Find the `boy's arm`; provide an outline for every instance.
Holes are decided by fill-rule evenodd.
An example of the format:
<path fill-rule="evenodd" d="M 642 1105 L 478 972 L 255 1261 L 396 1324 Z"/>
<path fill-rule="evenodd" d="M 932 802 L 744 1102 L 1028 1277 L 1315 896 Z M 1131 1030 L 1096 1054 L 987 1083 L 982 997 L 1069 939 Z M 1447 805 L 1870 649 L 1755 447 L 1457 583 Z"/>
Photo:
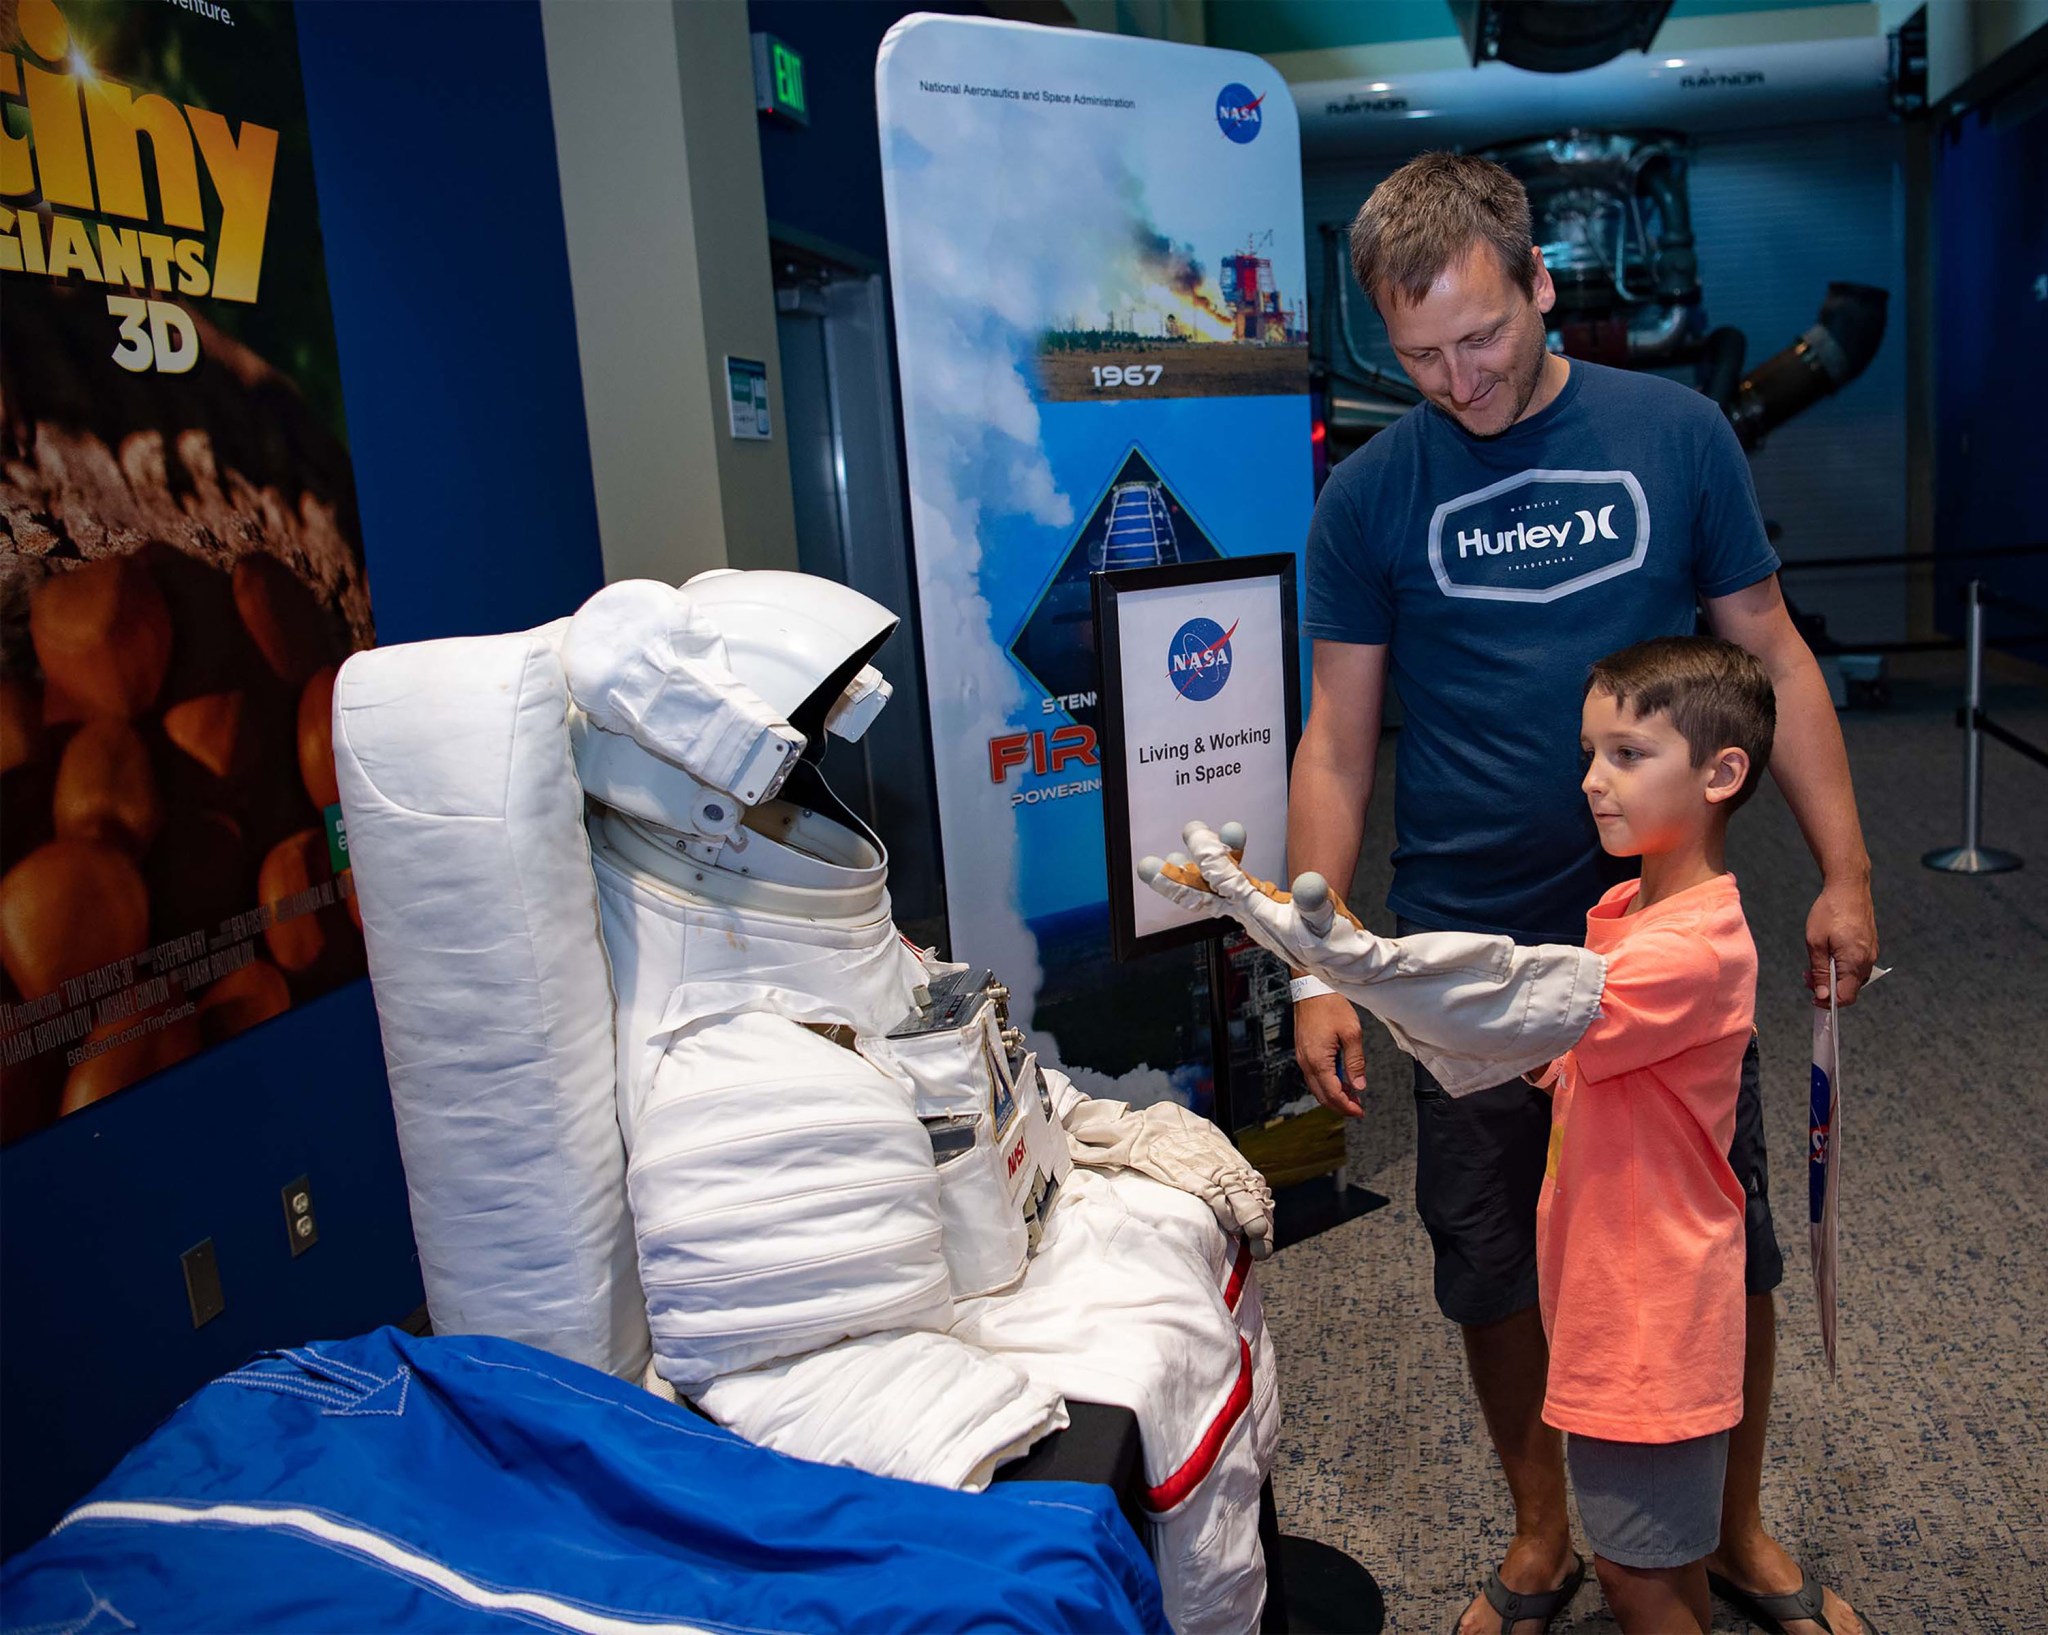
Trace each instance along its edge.
<path fill-rule="evenodd" d="M 1645 929 L 1633 935 L 1607 955 L 1607 979 L 1598 1016 L 1572 1047 L 1583 1082 L 1612 1080 L 1671 1058 L 1724 1033 L 1728 1019 L 1716 1003 L 1720 988 L 1720 959 L 1711 942 L 1697 931 L 1677 927 Z"/>
<path fill-rule="evenodd" d="M 1563 1069 L 1564 1057 L 1559 1056 L 1547 1064 L 1521 1075 L 1525 1082 L 1547 1093 L 1553 1093 Z"/>

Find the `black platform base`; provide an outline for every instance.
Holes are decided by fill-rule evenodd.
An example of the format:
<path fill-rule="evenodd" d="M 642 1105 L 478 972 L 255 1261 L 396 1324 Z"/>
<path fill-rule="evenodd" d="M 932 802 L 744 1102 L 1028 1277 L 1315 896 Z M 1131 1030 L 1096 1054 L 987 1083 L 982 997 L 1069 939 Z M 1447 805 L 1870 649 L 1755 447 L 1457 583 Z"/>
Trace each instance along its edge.
<path fill-rule="evenodd" d="M 1297 1536 L 1281 1536 L 1281 1579 L 1284 1584 L 1286 1625 L 1289 1635 L 1379 1635 L 1385 1623 L 1384 1599 L 1374 1577 L 1362 1564 L 1333 1546 Z"/>
<path fill-rule="evenodd" d="M 1332 1177 L 1324 1176 L 1275 1190 L 1275 1248 L 1282 1249 L 1389 1204 L 1389 1198 L 1365 1188 L 1336 1186 Z"/>

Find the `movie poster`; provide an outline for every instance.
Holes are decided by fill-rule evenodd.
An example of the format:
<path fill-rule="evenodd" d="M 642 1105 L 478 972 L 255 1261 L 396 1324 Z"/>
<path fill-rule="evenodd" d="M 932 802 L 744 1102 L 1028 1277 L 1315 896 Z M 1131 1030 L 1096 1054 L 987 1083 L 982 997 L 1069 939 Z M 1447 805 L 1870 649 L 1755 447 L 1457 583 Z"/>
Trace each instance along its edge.
<path fill-rule="evenodd" d="M 337 665 L 374 640 L 290 6 L 253 0 L 0 0 L 0 814 L 0 1138 L 14 1140 L 363 972 L 329 737 L 330 698 Z"/>
<path fill-rule="evenodd" d="M 1012 988 L 1012 1013 L 1085 1090 L 1142 1103 L 1170 1098 L 1209 1112 L 1213 1088 L 1206 959 L 1200 946 L 1119 966 L 1110 958 L 1090 576 L 1099 570 L 1302 550 L 1313 503 L 1302 201 L 1295 111 L 1278 74 L 1254 56 L 1076 30 L 929 16 L 906 20 L 885 40 L 877 71 L 892 279 L 916 558 L 954 957 L 992 966 Z M 1232 954 L 1232 1089 L 1239 1128 L 1302 1102 L 1284 969 L 1243 943 Z M 1308 1168 L 1332 1169 L 1342 1138 Z M 1227 820 L 1194 802 L 1186 816 Z"/>

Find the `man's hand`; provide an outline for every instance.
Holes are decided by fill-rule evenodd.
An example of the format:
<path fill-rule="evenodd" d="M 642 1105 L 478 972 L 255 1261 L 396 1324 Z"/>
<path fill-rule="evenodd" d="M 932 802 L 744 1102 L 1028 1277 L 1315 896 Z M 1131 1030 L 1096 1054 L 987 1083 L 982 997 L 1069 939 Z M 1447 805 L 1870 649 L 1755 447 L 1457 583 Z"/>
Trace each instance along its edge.
<path fill-rule="evenodd" d="M 1338 994 L 1323 994 L 1300 1001 L 1294 1008 L 1296 1060 L 1312 1093 L 1322 1105 L 1345 1116 L 1360 1117 L 1364 1109 L 1356 1097 L 1366 1089 L 1366 1069 L 1362 1027 L 1352 1003 Z"/>
<path fill-rule="evenodd" d="M 1816 1007 L 1828 1005 L 1828 973 L 1831 956 L 1836 966 L 1836 1003 L 1845 1007 L 1854 1003 L 1862 986 L 1868 982 L 1879 952 L 1872 895 L 1867 880 L 1826 884 L 1809 914 L 1805 930 L 1809 959 L 1807 983 Z"/>

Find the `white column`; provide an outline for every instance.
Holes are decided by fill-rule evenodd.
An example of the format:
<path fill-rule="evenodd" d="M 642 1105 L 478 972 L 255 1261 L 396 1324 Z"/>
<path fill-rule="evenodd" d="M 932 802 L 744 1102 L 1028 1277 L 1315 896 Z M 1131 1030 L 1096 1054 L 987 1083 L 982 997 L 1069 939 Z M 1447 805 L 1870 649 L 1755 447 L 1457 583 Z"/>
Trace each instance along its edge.
<path fill-rule="evenodd" d="M 651 577 L 674 582 L 714 566 L 795 568 L 797 558 L 746 13 L 740 2 L 651 4 L 635 0 L 542 0 L 542 16 L 593 473 L 606 578 Z M 768 370 L 772 434 L 768 442 L 735 440 L 729 433 L 725 360 L 728 355 L 761 360 Z"/>

